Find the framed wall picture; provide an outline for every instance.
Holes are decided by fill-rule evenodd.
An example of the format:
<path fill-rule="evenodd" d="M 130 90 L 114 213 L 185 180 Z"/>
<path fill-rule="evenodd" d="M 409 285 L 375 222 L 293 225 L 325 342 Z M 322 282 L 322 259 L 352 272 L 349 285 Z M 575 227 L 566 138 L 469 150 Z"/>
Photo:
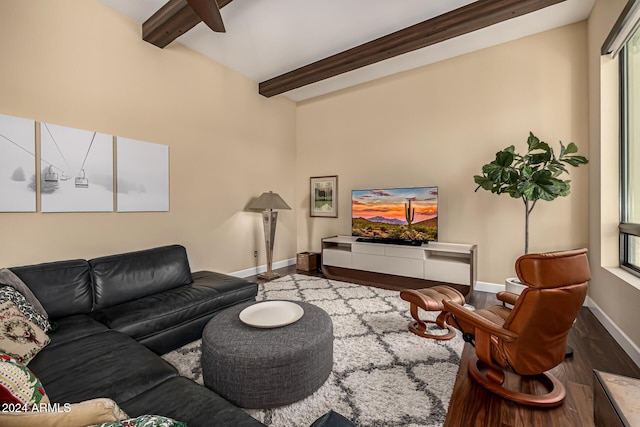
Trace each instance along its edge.
<path fill-rule="evenodd" d="M 321 177 L 310 177 L 310 194 L 311 198 L 310 217 L 329 217 L 338 218 L 338 194 L 337 192 L 338 176 L 323 176 Z"/>
<path fill-rule="evenodd" d="M 113 188 L 113 136 L 101 133 L 41 122 L 40 126 L 41 142 L 41 171 L 40 188 L 42 212 L 110 212 L 114 211 Z"/>
<path fill-rule="evenodd" d="M 0 212 L 36 212 L 36 171 L 35 148 L 35 124 L 32 120 L 0 114 Z"/>
<path fill-rule="evenodd" d="M 164 212 L 169 211 L 169 146 L 121 137 L 117 137 L 117 212 Z"/>

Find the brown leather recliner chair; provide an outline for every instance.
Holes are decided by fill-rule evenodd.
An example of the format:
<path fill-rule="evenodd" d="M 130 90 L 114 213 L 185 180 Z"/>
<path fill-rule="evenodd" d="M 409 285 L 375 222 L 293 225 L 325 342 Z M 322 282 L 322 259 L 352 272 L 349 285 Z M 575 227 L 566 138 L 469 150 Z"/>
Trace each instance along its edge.
<path fill-rule="evenodd" d="M 566 394 L 564 386 L 548 371 L 561 363 L 565 356 L 567 336 L 586 297 L 588 282 L 591 277 L 585 249 L 560 252 L 523 255 L 515 263 L 518 278 L 527 287 L 520 296 L 505 292 L 498 293 L 497 297 L 504 305 L 471 312 L 452 301 L 444 301 L 445 310 L 450 313 L 447 322 L 461 331 L 466 341 L 475 342 L 476 356 L 469 361 L 468 370 L 473 379 L 486 389 L 506 399 L 532 406 L 551 407 L 560 405 Z M 536 377 L 544 383 L 549 391 L 541 396 L 504 388 L 505 369 L 525 377 Z M 513 310 L 505 307 L 504 303 L 514 304 Z"/>

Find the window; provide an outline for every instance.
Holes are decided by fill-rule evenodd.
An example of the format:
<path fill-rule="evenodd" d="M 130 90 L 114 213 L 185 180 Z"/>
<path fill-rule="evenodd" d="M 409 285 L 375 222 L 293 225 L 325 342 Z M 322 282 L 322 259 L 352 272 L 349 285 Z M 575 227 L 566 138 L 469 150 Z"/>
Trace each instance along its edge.
<path fill-rule="evenodd" d="M 640 276 L 640 29 L 637 29 L 623 46 L 620 53 L 621 87 L 621 187 L 620 250 L 620 263 L 622 267 Z"/>

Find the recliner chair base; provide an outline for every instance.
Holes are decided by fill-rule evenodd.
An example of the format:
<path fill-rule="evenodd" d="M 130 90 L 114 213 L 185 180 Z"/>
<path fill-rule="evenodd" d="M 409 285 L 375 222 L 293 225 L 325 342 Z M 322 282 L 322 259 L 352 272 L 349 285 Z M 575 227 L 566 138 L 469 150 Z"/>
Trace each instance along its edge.
<path fill-rule="evenodd" d="M 469 360 L 468 366 L 468 370 L 473 379 L 480 385 L 491 392 L 509 400 L 529 406 L 542 407 L 555 407 L 561 405 L 566 395 L 566 390 L 562 383 L 553 375 L 547 371 L 541 374 L 527 377 L 541 382 L 549 392 L 545 394 L 538 395 L 525 393 L 519 391 L 508 389 L 503 386 L 505 375 L 501 368 L 494 366 L 492 367 L 482 362 L 475 356 Z M 485 370 L 485 374 L 480 370 Z"/>
<path fill-rule="evenodd" d="M 438 340 L 449 340 L 456 336 L 456 330 L 445 323 L 445 318 L 448 312 L 441 312 L 436 321 L 419 319 L 417 309 L 416 310 L 415 316 L 412 309 L 412 315 L 416 320 L 408 323 L 408 328 L 411 332 L 421 337 Z M 449 331 L 448 333 L 438 334 L 431 334 L 427 332 L 427 324 L 434 324 L 440 327 L 443 332 Z"/>

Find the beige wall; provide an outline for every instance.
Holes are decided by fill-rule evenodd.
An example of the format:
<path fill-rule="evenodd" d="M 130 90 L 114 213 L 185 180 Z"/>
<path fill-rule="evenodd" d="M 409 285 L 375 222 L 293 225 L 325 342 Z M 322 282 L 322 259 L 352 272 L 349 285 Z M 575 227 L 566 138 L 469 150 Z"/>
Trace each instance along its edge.
<path fill-rule="evenodd" d="M 93 0 L 22 0 L 0 2 L 0 113 L 170 145 L 170 213 L 0 213 L 0 267 L 78 257 L 85 258 L 173 243 L 185 244 L 193 268 L 230 272 L 254 267 L 253 250 L 260 250 L 260 264 L 265 264 L 264 241 L 260 214 L 242 211 L 249 200 L 268 190 L 276 191 L 292 205 L 295 198 L 295 104 L 282 97 L 267 100 L 259 95 L 255 83 L 177 44 L 161 50 L 141 40 L 139 25 Z M 296 223 L 293 210 L 280 213 L 274 260 L 281 260 L 295 257 Z"/>
<path fill-rule="evenodd" d="M 350 193 L 352 189 L 432 185 L 439 185 L 439 240 L 445 242 L 473 243 L 479 246 L 478 280 L 502 284 L 505 277 L 514 275 L 513 262 L 524 251 L 524 210 L 521 200 L 482 191 L 474 193 L 473 175 L 481 172 L 482 165 L 492 160 L 497 151 L 513 143 L 520 150 L 526 150 L 526 139 L 530 130 L 550 144 L 575 141 L 583 155 L 588 155 L 586 22 L 582 22 L 472 53 L 299 104 L 297 128 L 297 176 L 298 250 L 319 250 L 321 238 L 337 234 L 350 234 Z M 572 196 L 552 202 L 539 202 L 531 216 L 530 252 L 585 247 L 588 243 L 588 166 L 571 170 Z M 309 218 L 309 176 L 339 175 L 339 218 Z"/>
<path fill-rule="evenodd" d="M 623 0 L 597 0 L 588 22 L 589 80 L 590 108 L 589 117 L 591 162 L 590 177 L 591 195 L 589 203 L 590 219 L 590 260 L 593 279 L 590 286 L 589 297 L 622 331 L 635 344 L 637 353 L 640 343 L 640 330 L 637 319 L 640 302 L 640 280 L 618 268 L 619 178 L 618 162 L 619 157 L 618 126 L 618 72 L 617 59 L 601 56 L 600 51 L 603 43 L 627 1 Z"/>

